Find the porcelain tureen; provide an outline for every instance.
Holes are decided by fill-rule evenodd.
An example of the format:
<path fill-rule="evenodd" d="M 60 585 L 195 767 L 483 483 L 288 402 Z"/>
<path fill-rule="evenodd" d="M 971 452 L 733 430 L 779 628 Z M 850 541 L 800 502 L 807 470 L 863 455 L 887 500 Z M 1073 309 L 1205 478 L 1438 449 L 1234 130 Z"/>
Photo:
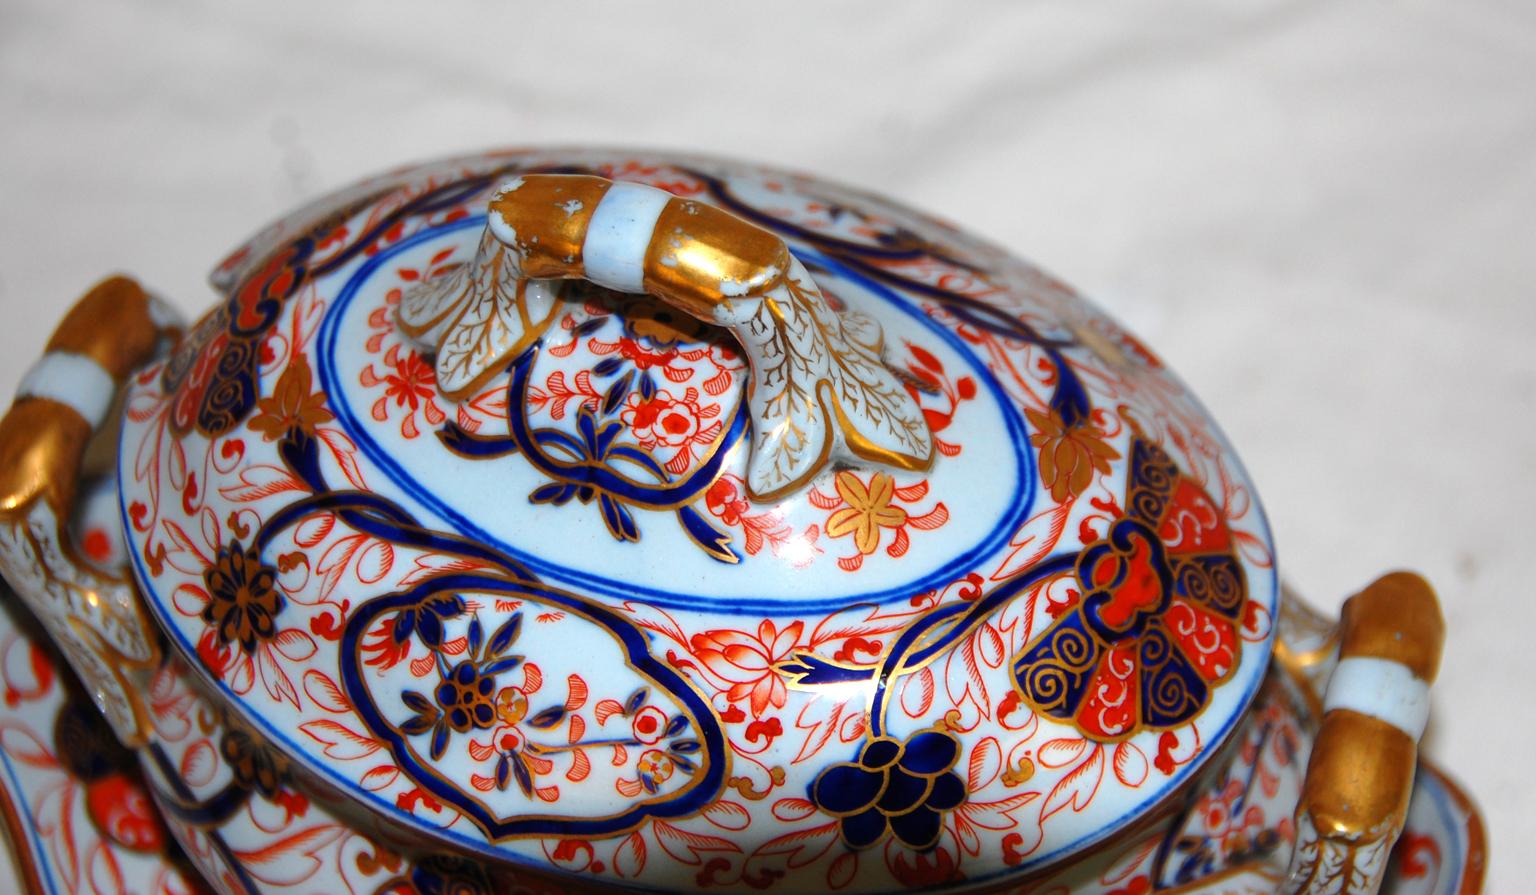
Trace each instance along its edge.
<path fill-rule="evenodd" d="M 1475 892 L 1481 876 L 1481 822 L 1463 794 L 1416 758 L 1443 631 L 1433 592 L 1413 574 L 1389 574 L 1353 597 L 1339 622 L 1317 616 L 1280 587 L 1271 537 L 1252 484 L 1222 433 L 1158 356 L 1063 284 L 973 236 L 899 205 L 800 174 L 707 158 L 519 149 L 402 168 L 329 196 L 267 228 L 217 267 L 218 305 L 189 327 L 131 279 L 105 280 L 67 315 L 0 426 L 0 565 L 16 593 L 0 631 L 5 801 L 19 866 L 40 891 L 212 888 L 221 892 L 778 891 L 1353 892 Z"/>

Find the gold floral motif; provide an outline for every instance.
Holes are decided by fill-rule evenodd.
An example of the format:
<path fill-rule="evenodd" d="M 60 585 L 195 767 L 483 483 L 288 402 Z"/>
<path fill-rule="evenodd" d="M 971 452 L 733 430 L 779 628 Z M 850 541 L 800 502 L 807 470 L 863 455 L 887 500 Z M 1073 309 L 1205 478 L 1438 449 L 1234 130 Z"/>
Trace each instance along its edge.
<path fill-rule="evenodd" d="M 1040 475 L 1055 501 L 1059 503 L 1078 497 L 1089 487 L 1095 472 L 1107 475 L 1111 469 L 1110 462 L 1120 458 L 1120 453 L 1104 441 L 1100 432 L 1089 425 L 1067 426 L 1057 412 L 1043 412 L 1026 408 L 1025 415 L 1035 431 L 1030 436 L 1031 444 L 1039 450 Z"/>
<path fill-rule="evenodd" d="M 872 554 L 878 547 L 882 528 L 899 529 L 907 522 L 908 514 L 903 508 L 893 505 L 895 485 L 891 476 L 885 473 L 875 473 L 867 486 L 851 471 L 845 470 L 838 473 L 835 483 L 836 490 L 847 506 L 831 514 L 826 525 L 827 534 L 831 537 L 841 537 L 852 533 L 857 548 L 862 555 Z"/>
<path fill-rule="evenodd" d="M 271 639 L 276 634 L 276 617 L 286 602 L 276 588 L 276 570 L 262 563 L 256 550 L 247 551 L 236 541 L 231 541 L 228 546 L 220 548 L 214 563 L 203 574 L 209 598 L 200 616 L 214 627 L 215 635 L 223 645 L 238 643 L 248 655 L 254 654 L 257 644 Z"/>
<path fill-rule="evenodd" d="M 312 391 L 313 378 L 306 356 L 298 354 L 279 378 L 272 396 L 257 400 L 257 414 L 249 420 L 249 427 L 262 435 L 265 441 L 274 441 L 293 429 L 312 434 L 316 427 L 333 419 L 333 415 L 327 408 L 327 399 L 324 391 Z"/>
<path fill-rule="evenodd" d="M 228 721 L 229 726 L 220 741 L 220 751 L 231 770 L 235 780 L 239 785 L 258 792 L 269 799 L 275 796 L 286 780 L 288 770 L 287 759 L 247 729 L 235 722 Z"/>

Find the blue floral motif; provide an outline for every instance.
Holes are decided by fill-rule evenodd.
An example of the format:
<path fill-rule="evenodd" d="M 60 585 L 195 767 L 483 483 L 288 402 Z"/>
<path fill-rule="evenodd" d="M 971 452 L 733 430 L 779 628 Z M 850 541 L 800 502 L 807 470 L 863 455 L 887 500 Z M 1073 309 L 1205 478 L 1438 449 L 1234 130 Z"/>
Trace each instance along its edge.
<path fill-rule="evenodd" d="M 403 703 L 416 714 L 400 728 L 407 734 L 433 733 L 429 752 L 434 760 L 440 759 L 446 750 L 452 732 L 464 733 L 492 728 L 496 723 L 497 675 L 521 665 L 522 656 L 505 654 L 516 643 L 521 627 L 522 613 L 515 613 L 501 625 L 486 644 L 479 619 L 472 619 L 467 630 L 468 656 L 450 667 L 442 650 L 442 617 L 452 618 L 466 610 L 462 595 L 454 594 L 447 597 L 439 597 L 397 613 L 394 629 L 397 641 L 403 642 L 402 630 L 414 632 L 435 654 L 439 672 L 439 682 L 433 689 L 433 699 L 409 689 L 400 695 Z"/>
<path fill-rule="evenodd" d="M 466 660 L 458 663 L 435 689 L 435 697 L 446 717 L 447 722 L 455 731 L 466 732 L 473 728 L 490 728 L 496 720 L 493 698 L 495 693 L 495 676 L 481 673 L 473 661 Z"/>
<path fill-rule="evenodd" d="M 839 818 L 844 844 L 853 849 L 867 849 L 880 843 L 891 833 L 902 846 L 923 852 L 936 846 L 943 828 L 943 815 L 964 803 L 967 793 L 963 780 L 952 770 L 960 755 L 960 742 L 946 730 L 930 729 L 917 732 L 905 741 L 882 735 L 866 741 L 856 762 L 837 763 L 822 772 L 811 787 L 812 800 L 821 811 Z"/>
<path fill-rule="evenodd" d="M 508 389 L 508 436 L 476 435 L 450 422 L 439 430 L 439 439 L 453 452 L 470 459 L 491 459 L 519 452 L 549 481 L 535 488 L 528 497 L 531 503 L 564 506 L 574 500 L 584 505 L 596 503 L 608 531 L 617 541 L 638 542 L 641 534 L 633 509 L 673 511 L 685 534 L 711 557 L 727 564 L 741 561 L 728 534 L 718 529 L 693 505 L 715 481 L 734 446 L 746 435 L 748 414 L 742 401 L 709 455 L 680 479 L 674 476 L 647 451 L 620 438 L 626 429 L 619 414 L 632 391 L 648 401 L 656 395 L 655 381 L 647 371 L 624 370 L 625 361 L 614 356 L 596 364 L 591 372 L 598 379 L 613 379 L 596 410 L 583 404 L 575 413 L 576 433 L 552 427 L 534 427 L 527 414 L 532 368 L 541 346 L 537 343 L 513 361 Z M 577 334 L 589 334 L 608 320 L 600 317 L 577 328 Z"/>

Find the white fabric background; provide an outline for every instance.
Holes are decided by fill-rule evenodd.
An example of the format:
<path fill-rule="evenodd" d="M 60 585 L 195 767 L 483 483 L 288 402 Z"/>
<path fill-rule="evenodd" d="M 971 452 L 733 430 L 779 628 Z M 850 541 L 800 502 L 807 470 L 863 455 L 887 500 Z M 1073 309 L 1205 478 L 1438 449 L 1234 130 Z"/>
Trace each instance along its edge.
<path fill-rule="evenodd" d="M 1383 570 L 1408 565 L 1439 586 L 1451 632 L 1427 749 L 1468 784 L 1489 815 L 1493 861 L 1489 892 L 1526 891 L 1533 866 L 1531 658 L 1536 629 L 1532 575 L 1536 443 L 1536 8 L 1516 0 L 1431 4 L 1264 2 L 1118 6 L 856 3 L 707 4 L 272 3 L 73 3 L 3 0 L 0 13 L 0 384 L 16 382 L 69 302 L 105 272 L 128 271 L 194 313 L 210 302 L 204 270 L 250 231 L 304 198 L 401 161 L 498 144 L 586 142 L 692 148 L 782 163 L 874 188 L 954 219 L 1024 254 L 1083 289 L 1152 344 L 1197 390 L 1236 443 L 1267 502 L 1285 575 L 1327 609 Z"/>

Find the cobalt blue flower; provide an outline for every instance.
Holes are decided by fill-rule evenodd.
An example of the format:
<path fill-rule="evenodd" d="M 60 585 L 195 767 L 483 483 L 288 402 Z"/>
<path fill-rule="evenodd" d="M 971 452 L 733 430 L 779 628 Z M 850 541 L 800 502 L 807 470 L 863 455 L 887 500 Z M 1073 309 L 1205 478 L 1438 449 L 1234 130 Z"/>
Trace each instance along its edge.
<path fill-rule="evenodd" d="M 486 675 L 473 661 L 463 660 L 456 665 L 437 687 L 434 694 L 448 724 L 455 731 L 466 732 L 473 728 L 491 728 L 496 720 L 494 701 L 495 691 L 494 675 Z"/>
<path fill-rule="evenodd" d="M 885 735 L 866 741 L 856 762 L 835 764 L 821 773 L 812 786 L 811 799 L 822 811 L 839 818 L 844 844 L 853 849 L 870 848 L 892 833 L 901 845 L 918 851 L 934 848 L 942 831 L 944 814 L 957 808 L 968 795 L 962 779 L 952 771 L 960 755 L 960 742 L 947 731 L 932 729 L 917 732 L 904 742 Z"/>

